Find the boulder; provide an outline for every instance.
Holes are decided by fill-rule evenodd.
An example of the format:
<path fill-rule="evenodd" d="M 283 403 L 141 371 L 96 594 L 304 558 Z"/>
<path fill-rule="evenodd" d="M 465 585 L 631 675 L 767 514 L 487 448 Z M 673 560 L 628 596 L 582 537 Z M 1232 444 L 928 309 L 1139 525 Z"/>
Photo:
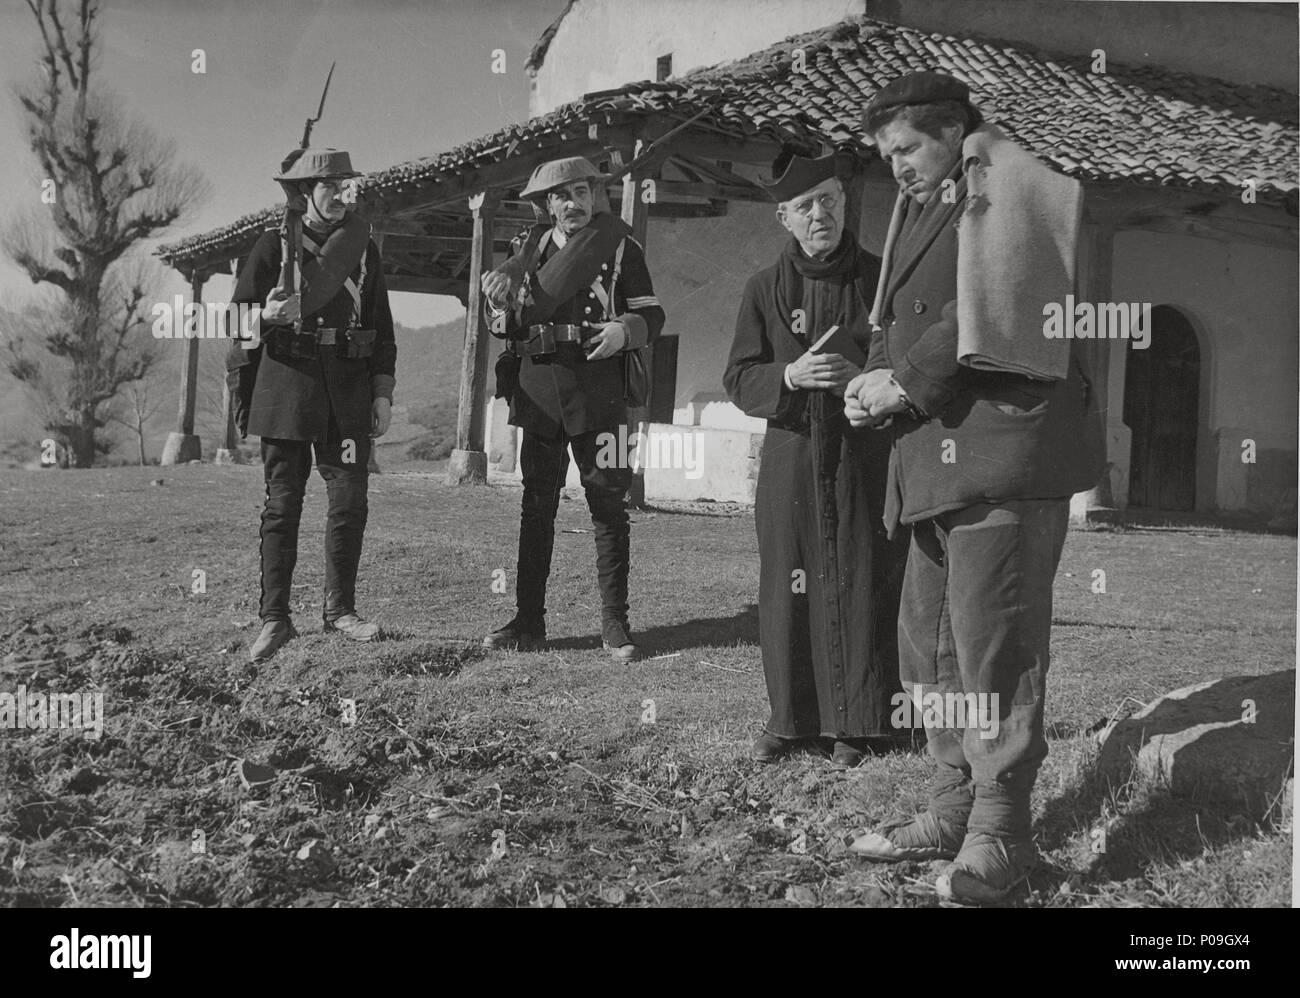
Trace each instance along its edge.
<path fill-rule="evenodd" d="M 1167 787 L 1173 794 L 1213 805 L 1227 814 L 1244 814 L 1262 822 L 1284 788 L 1294 751 L 1295 670 L 1287 670 L 1266 675 L 1227 677 L 1190 686 L 1166 694 L 1132 716 L 1112 724 L 1102 731 L 1098 771 L 1117 789 L 1134 774 Z"/>

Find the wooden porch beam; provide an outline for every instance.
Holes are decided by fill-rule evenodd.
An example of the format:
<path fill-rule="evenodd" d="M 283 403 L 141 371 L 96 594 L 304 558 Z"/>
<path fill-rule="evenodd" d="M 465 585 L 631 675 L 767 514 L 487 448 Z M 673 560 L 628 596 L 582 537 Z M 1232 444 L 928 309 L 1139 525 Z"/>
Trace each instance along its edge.
<path fill-rule="evenodd" d="M 177 429 L 168 435 L 160 460 L 161 465 L 182 464 L 201 459 L 201 441 L 194 432 L 198 368 L 198 350 L 200 340 L 197 336 L 186 340 L 186 354 L 181 376 Z M 191 301 L 202 309 L 202 289 L 208 273 L 204 270 L 199 269 L 192 272 L 190 285 Z"/>
<path fill-rule="evenodd" d="M 712 183 L 695 183 L 666 180 L 655 180 L 656 196 L 683 197 L 692 197 L 706 199 L 750 201 L 765 201 L 769 200 L 766 194 L 755 185 L 747 184 L 743 186 Z"/>
<path fill-rule="evenodd" d="M 449 484 L 482 484 L 487 482 L 487 458 L 485 445 L 487 372 L 489 336 L 484 315 L 480 281 L 482 273 L 493 267 L 493 248 L 490 236 L 496 201 L 481 192 L 467 200 L 474 217 L 474 234 L 468 281 L 468 293 L 455 448 L 450 457 L 448 473 Z"/>
<path fill-rule="evenodd" d="M 727 215 L 726 202 L 719 199 L 708 202 L 657 202 L 647 206 L 649 216 L 655 218 L 668 218 L 681 219 L 721 217 Z M 611 196 L 611 207 L 621 212 L 622 199 Z"/>
<path fill-rule="evenodd" d="M 721 184 L 757 188 L 753 181 L 719 165 L 679 151 L 670 156 L 674 163 Z"/>
<path fill-rule="evenodd" d="M 451 295 L 465 302 L 467 295 L 467 282 L 452 277 L 415 276 L 413 275 L 398 275 L 385 278 L 387 290 L 413 293 Z"/>

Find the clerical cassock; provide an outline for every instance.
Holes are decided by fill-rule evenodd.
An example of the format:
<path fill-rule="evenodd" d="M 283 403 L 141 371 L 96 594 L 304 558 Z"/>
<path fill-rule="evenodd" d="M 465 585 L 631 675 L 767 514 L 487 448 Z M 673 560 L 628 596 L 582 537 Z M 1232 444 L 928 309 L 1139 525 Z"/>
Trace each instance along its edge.
<path fill-rule="evenodd" d="M 821 260 L 808 255 L 798 237 L 799 208 L 814 219 L 834 211 L 781 198 L 781 218 L 789 208 L 792 236 L 774 265 L 752 276 L 745 288 L 724 379 L 730 399 L 747 414 L 767 421 L 757 488 L 755 511 L 760 561 L 759 613 L 761 653 L 771 710 L 765 733 L 781 739 L 832 738 L 838 741 L 901 734 L 890 729 L 891 697 L 899 689 L 896 635 L 899 592 L 907 543 L 887 540 L 882 517 L 889 450 L 887 434 L 848 426 L 839 392 L 792 387 L 787 370 L 833 325 L 849 333 L 865 358 L 870 343 L 869 315 L 879 274 L 880 259 L 862 249 L 852 233 L 843 229 L 843 188 L 833 183 L 815 189 L 828 191 L 821 204 L 834 206 L 838 190 L 840 240 Z M 807 173 L 781 194 L 794 194 L 819 174 Z M 824 161 L 803 160 L 821 168 Z"/>

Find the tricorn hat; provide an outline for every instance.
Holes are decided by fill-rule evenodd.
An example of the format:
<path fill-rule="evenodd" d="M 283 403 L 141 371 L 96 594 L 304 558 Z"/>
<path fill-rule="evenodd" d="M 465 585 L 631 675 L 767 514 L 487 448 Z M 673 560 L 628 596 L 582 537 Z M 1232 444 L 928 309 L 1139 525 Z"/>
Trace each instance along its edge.
<path fill-rule="evenodd" d="M 543 163 L 535 169 L 520 196 L 526 199 L 542 199 L 551 189 L 580 180 L 595 181 L 607 181 L 609 177 L 599 171 L 597 167 L 584 157 L 570 157 Z"/>
<path fill-rule="evenodd" d="M 786 147 L 772 164 L 772 173 L 774 178 L 771 182 L 759 181 L 766 193 L 776 202 L 788 201 L 834 176 L 836 153 L 832 152 L 814 159 L 796 155 L 791 147 Z"/>
<path fill-rule="evenodd" d="M 324 147 L 293 150 L 281 163 L 280 174 L 273 178 L 278 181 L 288 181 L 333 178 L 352 178 L 362 176 L 360 172 L 353 170 L 348 152 Z"/>

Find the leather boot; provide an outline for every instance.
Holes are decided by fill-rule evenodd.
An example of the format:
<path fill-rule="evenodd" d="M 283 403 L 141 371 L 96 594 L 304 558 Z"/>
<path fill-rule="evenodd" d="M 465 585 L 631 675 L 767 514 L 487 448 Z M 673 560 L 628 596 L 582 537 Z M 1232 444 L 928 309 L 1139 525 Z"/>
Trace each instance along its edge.
<path fill-rule="evenodd" d="M 342 633 L 352 640 L 360 642 L 367 642 L 377 639 L 380 635 L 380 629 L 378 625 L 364 619 L 354 612 L 339 617 L 333 620 L 325 619 L 323 629 L 327 632 L 337 632 Z"/>
<path fill-rule="evenodd" d="M 494 650 L 506 650 L 529 651 L 543 648 L 546 640 L 545 626 L 543 621 L 518 614 L 508 624 L 486 636 L 483 641 L 483 647 Z"/>
<path fill-rule="evenodd" d="M 260 634 L 249 648 L 249 662 L 255 664 L 269 660 L 289 641 L 297 637 L 297 633 L 290 621 L 286 619 L 264 621 Z"/>
<path fill-rule="evenodd" d="M 602 622 L 602 638 L 604 650 L 608 651 L 613 659 L 620 662 L 631 662 L 640 658 L 640 651 L 633 642 L 627 625 L 625 621 L 607 619 Z"/>

